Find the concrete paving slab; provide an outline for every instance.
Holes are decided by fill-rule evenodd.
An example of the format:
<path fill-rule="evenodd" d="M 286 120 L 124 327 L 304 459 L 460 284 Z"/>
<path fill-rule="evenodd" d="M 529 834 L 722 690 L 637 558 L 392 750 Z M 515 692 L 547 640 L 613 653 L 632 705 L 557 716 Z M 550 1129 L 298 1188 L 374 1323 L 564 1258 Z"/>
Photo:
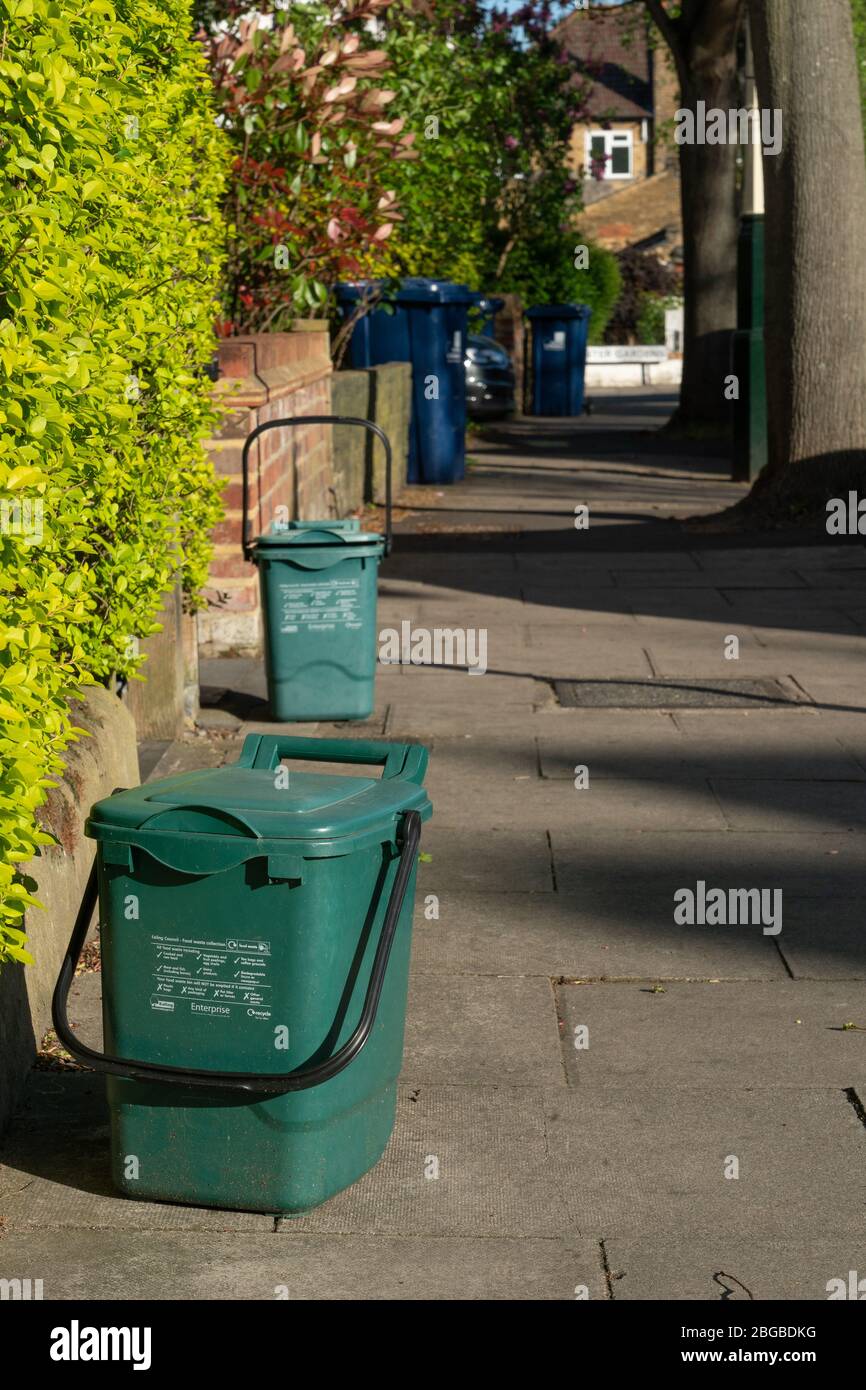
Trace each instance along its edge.
<path fill-rule="evenodd" d="M 592 604 L 585 603 L 584 595 L 578 592 L 569 598 L 558 585 L 549 588 L 533 587 L 523 589 L 524 614 L 530 635 L 530 645 L 536 633 L 542 638 L 549 632 L 561 643 L 574 630 L 589 629 L 604 633 L 636 628 L 636 618 L 630 610 L 616 601 L 613 595 L 603 602 L 599 598 Z"/>
<path fill-rule="evenodd" d="M 565 1023 L 562 1051 L 571 1084 L 585 1088 L 609 1089 L 628 1084 L 649 1090 L 684 1088 L 699 1085 L 793 1088 L 806 1086 L 849 1087 L 866 1054 L 866 1033 L 844 1031 L 844 1023 L 863 1017 L 863 990 L 857 982 L 786 981 L 768 982 L 670 983 L 658 994 L 643 984 L 562 984 L 557 987 L 558 1006 Z M 589 1029 L 589 1046 L 579 1051 L 574 1045 L 576 1027 Z"/>
<path fill-rule="evenodd" d="M 543 831 L 482 830 L 481 834 L 437 827 L 434 810 L 434 819 L 423 828 L 422 853 L 431 855 L 430 861 L 421 863 L 417 889 L 419 897 L 431 893 L 441 895 L 467 890 L 499 890 L 533 893 L 552 891 L 554 886 L 551 869 L 548 837 Z"/>
<path fill-rule="evenodd" d="M 856 762 L 858 766 L 866 770 L 866 710 L 843 713 L 821 710 L 822 725 L 832 733 L 846 751 Z"/>
<path fill-rule="evenodd" d="M 468 785 L 449 775 L 447 769 L 439 768 L 427 781 L 428 792 L 434 805 L 438 828 L 475 830 L 480 824 L 491 830 L 528 831 L 544 831 L 551 822 L 552 809 L 537 789 L 540 782 L 536 772 L 512 774 L 492 770 Z"/>
<path fill-rule="evenodd" d="M 654 1244 L 675 1240 L 685 1247 L 702 1235 L 722 1243 L 733 1237 L 773 1237 L 802 1240 L 807 1230 L 818 1239 L 842 1239 L 838 1254 L 866 1238 L 866 1131 L 842 1091 L 803 1088 L 787 1090 L 733 1089 L 716 1086 L 652 1090 L 638 1086 L 599 1093 L 588 1090 L 558 1092 L 548 1100 L 548 1132 L 552 1166 L 560 1179 L 573 1226 L 585 1237 L 651 1238 Z"/>
<path fill-rule="evenodd" d="M 866 714 L 866 693 L 862 680 L 848 676 L 842 679 L 827 674 L 820 676 L 810 671 L 799 682 L 806 694 L 821 710 L 843 714 Z M 825 674 L 829 664 L 825 665 Z"/>
<path fill-rule="evenodd" d="M 729 623 L 731 618 L 731 605 L 714 589 L 698 589 L 688 590 L 659 588 L 624 597 L 621 590 L 615 591 L 620 595 L 623 606 L 633 613 L 639 626 L 667 629 L 670 624 L 677 633 L 689 624 L 711 624 Z"/>
<path fill-rule="evenodd" d="M 835 634 L 848 635 L 852 633 L 851 622 L 843 606 L 845 600 L 837 596 L 830 599 L 821 599 L 809 596 L 815 591 L 798 592 L 796 606 L 786 594 L 772 594 L 763 590 L 746 591 L 722 590 L 721 594 L 733 623 L 752 627 L 755 631 L 784 627 L 789 629 L 794 641 L 800 633 L 812 632 L 831 635 Z"/>
<path fill-rule="evenodd" d="M 559 1050 L 559 1029 L 550 981 L 533 978 L 492 978 L 477 976 L 414 975 L 409 998 L 402 1079 L 410 1085 L 439 1084 L 528 1086 L 566 1084 Z"/>
<path fill-rule="evenodd" d="M 768 625 L 753 628 L 762 645 L 771 651 L 794 653 L 801 662 L 815 658 L 826 661 L 829 655 L 835 663 L 842 661 L 866 661 L 866 637 L 855 631 L 845 632 L 838 630 L 806 631 Z"/>
<path fill-rule="evenodd" d="M 691 768 L 724 777 L 794 778 L 815 781 L 835 781 L 862 780 L 864 766 L 843 744 L 828 716 L 822 712 L 804 706 L 779 712 L 771 710 L 724 712 L 678 711 L 671 717 L 685 738 L 684 753 Z"/>
<path fill-rule="evenodd" d="M 598 1242 L 573 1238 L 529 1239 L 312 1236 L 289 1229 L 272 1235 L 206 1234 L 154 1234 L 145 1241 L 130 1232 L 82 1231 L 73 1242 L 50 1231 L 9 1235 L 1 1246 L 0 1277 L 12 1277 L 17 1270 L 44 1270 L 44 1298 L 72 1301 L 305 1301 L 546 1301 L 573 1300 L 576 1285 L 586 1285 L 593 1300 L 607 1296 Z"/>
<path fill-rule="evenodd" d="M 659 779 L 684 773 L 687 769 L 685 740 L 669 712 L 587 709 L 580 711 L 579 718 L 564 718 L 553 731 L 539 734 L 537 740 L 541 771 L 545 778 L 574 780 L 576 765 L 587 765 L 592 786 L 593 778 L 621 777 Z"/>
<path fill-rule="evenodd" d="M 422 904 L 416 912 L 413 942 L 413 971 L 419 974 L 562 977 L 586 979 L 638 979 L 652 982 L 669 979 L 785 979 L 787 970 L 773 942 L 749 928 L 685 928 L 664 921 L 647 931 L 637 900 L 631 920 L 597 919 L 581 895 L 485 893 L 460 893 L 440 897 L 438 920 L 426 920 Z"/>
<path fill-rule="evenodd" d="M 386 731 L 388 738 L 411 737 L 423 741 L 429 738 L 457 738 L 466 735 L 494 735 L 500 738 L 507 738 L 511 732 L 521 736 L 531 725 L 532 717 L 539 707 L 554 707 L 553 691 L 547 686 L 538 701 L 522 699 L 487 710 L 481 703 L 469 708 L 460 707 L 460 701 L 423 707 L 415 700 L 396 699 L 391 706 Z"/>
<path fill-rule="evenodd" d="M 659 677 L 682 680 L 714 677 L 740 679 L 759 679 L 765 677 L 787 678 L 796 674 L 797 668 L 793 658 L 770 652 L 760 644 L 752 632 L 744 626 L 730 623 L 719 625 L 703 638 L 686 642 L 677 634 L 671 640 L 653 636 L 645 643 L 654 671 Z M 730 636 L 738 637 L 739 653 L 738 659 L 727 659 L 725 643 Z"/>
<path fill-rule="evenodd" d="M 843 1235 L 831 1240 L 823 1239 L 788 1241 L 735 1237 L 720 1233 L 686 1240 L 649 1238 L 641 1241 L 618 1237 L 604 1243 L 611 1276 L 613 1298 L 617 1301 L 701 1301 L 725 1303 L 774 1300 L 795 1302 L 827 1300 L 836 1287 L 831 1281 L 841 1278 L 849 1284 L 849 1271 L 866 1269 L 866 1237 Z M 697 1350 L 726 1350 L 725 1341 L 694 1338 L 693 1345 Z M 803 1338 L 784 1343 L 784 1350 L 807 1351 L 814 1348 L 813 1339 Z M 802 1319 L 792 1319 L 792 1325 L 802 1323 Z M 781 1352 L 782 1343 L 772 1345 Z"/>
<path fill-rule="evenodd" d="M 78 1238 L 69 1236 L 72 1231 L 150 1232 L 155 1231 L 263 1232 L 273 1229 L 273 1217 L 246 1212 L 231 1212 L 131 1200 L 115 1192 L 111 1186 L 109 1154 L 109 1121 L 103 1079 L 87 1072 L 67 1072 L 37 1074 L 27 1104 L 0 1146 L 0 1213 L 8 1233 L 43 1231 L 63 1232 L 55 1241 L 55 1249 L 74 1248 Z M 6 1245 L 3 1241 L 0 1262 L 6 1258 Z"/>
<path fill-rule="evenodd" d="M 430 667 L 408 665 L 403 668 L 403 685 L 397 697 L 399 703 L 405 707 L 410 702 L 414 702 L 417 718 L 421 724 L 428 710 L 449 713 L 464 711 L 494 715 L 500 707 L 521 706 L 547 695 L 547 691 L 529 675 L 499 675 L 488 669 L 486 673 L 472 674 L 466 669 L 454 669 L 446 666 Z"/>
<path fill-rule="evenodd" d="M 706 779 L 678 777 L 657 780 L 603 779 L 593 783 L 591 773 L 589 786 L 578 789 L 563 779 L 555 780 L 522 775 L 510 778 L 494 774 L 469 786 L 453 779 L 431 779 L 431 794 L 435 801 L 438 824 L 445 827 L 486 825 L 493 829 L 525 830 L 553 828 L 603 830 L 651 829 L 662 823 L 671 831 L 725 829 L 726 821 Z"/>
<path fill-rule="evenodd" d="M 830 831 L 863 831 L 866 827 L 866 784 L 860 779 L 850 781 L 770 780 L 741 779 L 730 777 L 713 777 L 710 783 L 729 825 L 735 830 L 784 831 L 801 832 L 812 829 L 820 833 Z"/>
<path fill-rule="evenodd" d="M 593 783 L 591 769 L 589 787 L 579 790 L 561 781 L 553 782 L 545 796 L 549 806 L 547 822 L 551 829 L 582 828 L 597 833 L 603 830 L 651 830 L 662 824 L 670 831 L 707 831 L 724 828 L 725 820 L 706 779 L 674 774 L 663 779 L 602 778 Z"/>
<path fill-rule="evenodd" d="M 597 637 L 598 628 L 591 627 L 581 630 L 576 628 L 565 640 L 535 642 L 530 650 L 534 674 L 548 681 L 571 679 L 577 680 L 646 678 L 653 675 L 652 665 L 639 635 L 630 633 L 614 640 Z"/>
<path fill-rule="evenodd" d="M 863 836 L 844 831 L 822 833 L 726 832 L 669 833 L 665 831 L 636 831 L 628 840 L 627 853 L 622 841 L 603 833 L 588 832 L 580 835 L 553 827 L 551 833 L 554 873 L 559 892 L 581 892 L 594 907 L 629 910 L 636 891 L 642 895 L 644 910 L 654 921 L 659 913 L 672 920 L 675 891 L 703 880 L 708 886 L 781 888 L 786 899 L 821 896 L 828 900 L 859 898 L 866 871 L 866 846 Z"/>
<path fill-rule="evenodd" d="M 552 584 L 564 566 L 569 571 L 589 575 L 595 570 L 606 574 L 614 567 L 623 571 L 640 573 L 661 568 L 682 571 L 698 571 L 697 561 L 690 552 L 682 550 L 659 550 L 649 554 L 624 550 L 618 552 L 607 549 L 591 550 L 581 546 L 581 540 L 587 532 L 576 532 L 573 547 L 545 565 L 544 558 L 536 554 L 518 553 L 515 558 L 517 574 L 526 580 L 536 577 L 544 584 Z"/>
<path fill-rule="evenodd" d="M 717 591 L 722 587 L 717 577 L 696 567 L 661 565 L 638 570 L 614 566 L 610 571 L 616 588 L 633 597 L 640 597 L 656 588 L 685 590 L 706 590 Z M 773 573 L 772 581 L 788 588 L 799 590 L 806 588 L 805 581 L 795 574 Z M 736 582 L 728 581 L 728 588 Z"/>
<path fill-rule="evenodd" d="M 567 1223 L 564 1206 L 548 1162 L 543 1094 L 537 1087 L 421 1086 L 411 1089 L 402 1086 L 394 1135 L 378 1165 L 350 1188 L 307 1215 L 282 1219 L 280 1225 L 294 1232 L 395 1235 L 476 1236 L 557 1236 Z"/>
<path fill-rule="evenodd" d="M 103 1041 L 102 1018 L 102 975 L 100 969 L 76 975 L 70 988 L 68 1014 L 70 1025 L 80 1040 L 92 1047 L 100 1049 Z"/>
<path fill-rule="evenodd" d="M 574 765 L 584 762 L 598 778 L 621 777 L 663 779 L 687 774 L 823 781 L 862 780 L 866 764 L 866 730 L 864 734 L 864 762 L 860 762 L 829 729 L 824 715 L 803 705 L 778 714 L 773 710 L 737 711 L 677 711 L 673 713 L 634 711 L 582 711 L 579 722 L 569 721 L 554 733 L 539 737 L 539 758 L 544 777 L 574 779 Z"/>
<path fill-rule="evenodd" d="M 866 979 L 866 934 L 863 929 L 862 899 L 838 900 L 830 904 L 823 897 L 793 899 L 786 904 L 784 930 L 778 940 L 779 950 L 792 977 L 804 979 Z M 866 1001 L 864 1001 L 863 1018 L 858 1020 L 866 1027 Z"/>
<path fill-rule="evenodd" d="M 430 760 L 425 784 L 434 797 L 440 783 L 458 783 L 466 787 L 474 787 L 496 779 L 537 778 L 539 774 L 537 749 L 534 737 L 529 733 L 522 737 L 515 734 L 504 739 L 497 737 L 494 729 L 486 736 L 439 737 L 424 741 L 430 752 Z"/>
<path fill-rule="evenodd" d="M 153 781 L 191 771 L 196 771 L 203 768 L 220 766 L 224 759 L 224 750 L 219 741 L 209 738 L 202 733 L 183 740 L 175 741 L 169 744 L 150 774 L 148 781 Z"/>

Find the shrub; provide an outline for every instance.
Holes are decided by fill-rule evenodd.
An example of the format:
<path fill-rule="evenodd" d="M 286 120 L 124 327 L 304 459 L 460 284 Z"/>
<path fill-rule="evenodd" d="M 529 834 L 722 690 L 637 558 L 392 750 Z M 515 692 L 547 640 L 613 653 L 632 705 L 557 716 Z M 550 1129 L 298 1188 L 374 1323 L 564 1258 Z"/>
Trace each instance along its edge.
<path fill-rule="evenodd" d="M 547 242 L 524 243 L 516 247 L 509 260 L 508 271 L 502 286 L 519 294 L 525 306 L 561 303 L 584 303 L 592 309 L 588 341 L 594 343 L 600 341 L 621 292 L 621 277 L 616 255 L 598 246 L 579 242 L 578 236 L 560 236 Z M 575 268 L 576 252 L 582 244 L 588 252 L 588 266 L 584 269 Z"/>
<path fill-rule="evenodd" d="M 677 306 L 681 301 L 671 296 L 648 295 L 643 299 L 636 326 L 638 343 L 646 345 L 662 345 L 666 342 L 665 319 L 666 310 Z"/>
<path fill-rule="evenodd" d="M 206 576 L 210 530 L 219 513 L 217 484 L 199 441 L 214 419 L 204 364 L 212 357 L 214 300 L 222 234 L 217 215 L 225 162 L 224 143 L 210 110 L 210 86 L 200 51 L 190 36 L 189 0 L 0 0 L 4 38 L 0 60 L 0 423 L 0 608 L 0 959 L 28 960 L 20 925 L 37 886 L 18 869 L 50 838 L 39 829 L 37 812 L 73 731 L 66 701 L 82 685 L 137 671 L 137 638 L 153 632 L 162 594 L 179 572 L 191 603 Z"/>
<path fill-rule="evenodd" d="M 545 0 L 529 0 L 509 14 L 475 0 L 395 0 L 387 14 L 383 43 L 393 65 L 389 81 L 396 91 L 393 109 L 415 138 L 416 162 L 394 166 L 393 181 L 402 216 L 389 246 L 395 274 L 424 275 L 466 282 L 471 288 L 495 294 L 506 286 L 513 250 L 566 223 L 579 205 L 579 188 L 565 165 L 573 125 L 580 116 L 584 85 L 575 81 L 575 65 L 552 28 L 552 6 Z"/>
<path fill-rule="evenodd" d="M 605 342 L 612 344 L 627 344 L 641 339 L 639 323 L 648 297 L 655 297 L 663 300 L 681 293 L 681 280 L 676 271 L 653 254 L 628 248 L 618 254 L 617 258 L 622 278 L 622 291 L 605 333 Z"/>
<path fill-rule="evenodd" d="M 293 7 L 291 14 L 276 0 L 262 0 L 257 15 L 243 15 L 237 6 L 200 12 L 209 29 L 208 52 L 223 123 L 234 150 L 233 176 L 227 211 L 230 220 L 222 334 L 287 329 L 297 315 L 322 316 L 328 311 L 328 291 L 337 280 L 374 276 L 386 269 L 385 244 L 399 215 L 391 183 L 395 162 L 414 159 L 413 137 L 387 109 L 396 93 L 377 82 L 389 69 L 385 52 L 372 46 L 368 29 L 391 0 L 325 0 L 319 4 Z"/>

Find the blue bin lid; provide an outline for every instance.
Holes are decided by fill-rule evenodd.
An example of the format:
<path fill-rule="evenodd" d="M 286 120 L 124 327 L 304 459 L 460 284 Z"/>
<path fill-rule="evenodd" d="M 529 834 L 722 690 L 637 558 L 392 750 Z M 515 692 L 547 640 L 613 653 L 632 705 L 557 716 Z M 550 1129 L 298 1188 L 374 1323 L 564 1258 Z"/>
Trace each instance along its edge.
<path fill-rule="evenodd" d="M 471 304 L 475 302 L 475 293 L 465 285 L 442 280 L 423 277 L 408 277 L 400 281 L 400 288 L 393 297 L 387 296 L 385 302 L 430 304 L 447 303 L 462 303 Z M 359 281 L 355 282 L 341 282 L 336 287 L 338 302 L 355 303 L 372 288 L 381 288 L 383 281 Z"/>
<path fill-rule="evenodd" d="M 370 280 L 341 282 L 336 284 L 335 291 L 338 302 L 353 303 L 372 290 L 380 290 L 385 282 Z"/>
<path fill-rule="evenodd" d="M 555 304 L 551 305 L 535 306 L 526 310 L 526 315 L 531 319 L 562 319 L 569 320 L 587 318 L 591 316 L 592 312 L 590 306 L 575 304 Z"/>
<path fill-rule="evenodd" d="M 473 306 L 485 310 L 489 313 L 497 313 L 504 306 L 505 302 L 504 298 L 496 296 L 489 296 L 483 292 L 475 291 L 471 292 Z"/>
<path fill-rule="evenodd" d="M 397 296 L 397 303 L 463 303 L 470 304 L 474 302 L 474 293 L 464 284 L 457 284 L 452 282 L 422 277 L 408 277 L 400 282 L 400 290 Z"/>

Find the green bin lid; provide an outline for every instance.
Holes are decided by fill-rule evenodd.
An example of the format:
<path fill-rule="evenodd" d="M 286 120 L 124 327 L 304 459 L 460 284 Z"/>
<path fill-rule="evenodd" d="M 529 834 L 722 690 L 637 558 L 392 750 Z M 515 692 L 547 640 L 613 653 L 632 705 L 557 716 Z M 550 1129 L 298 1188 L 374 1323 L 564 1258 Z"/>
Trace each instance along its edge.
<path fill-rule="evenodd" d="M 254 543 L 257 548 L 275 547 L 282 548 L 293 548 L 311 546 L 337 546 L 384 545 L 384 537 L 378 533 L 362 531 L 357 517 L 337 520 L 305 521 L 290 521 L 284 524 L 273 523 L 267 532 L 257 537 Z"/>
<path fill-rule="evenodd" d="M 115 794 L 93 805 L 87 824 L 87 835 L 105 844 L 106 861 L 124 863 L 108 846 L 138 846 L 177 870 L 192 873 L 212 872 L 260 855 L 296 854 L 299 858 L 339 855 L 394 839 L 402 812 L 414 808 L 427 820 L 432 810 L 422 783 L 428 754 L 418 746 L 381 743 L 369 745 L 357 740 L 296 740 L 250 734 L 237 763 L 180 774 Z M 289 770 L 285 785 L 277 777 L 280 756 L 350 762 L 383 761 L 388 753 L 383 777 Z M 368 749 L 377 756 L 365 758 Z M 303 754 L 292 751 L 303 745 Z"/>

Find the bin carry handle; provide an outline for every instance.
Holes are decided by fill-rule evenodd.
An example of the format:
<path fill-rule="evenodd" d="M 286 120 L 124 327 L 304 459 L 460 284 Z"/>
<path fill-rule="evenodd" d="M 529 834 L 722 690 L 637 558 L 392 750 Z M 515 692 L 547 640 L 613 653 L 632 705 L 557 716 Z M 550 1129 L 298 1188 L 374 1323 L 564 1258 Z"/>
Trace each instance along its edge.
<path fill-rule="evenodd" d="M 317 739 L 290 736 L 249 734 L 245 739 L 237 766 L 274 771 L 284 757 L 304 761 L 383 765 L 382 780 L 398 778 L 421 785 L 427 768 L 428 752 L 422 745 L 404 744 L 373 740 Z"/>
<path fill-rule="evenodd" d="M 252 445 L 263 433 L 270 429 L 301 424 L 336 424 L 360 426 L 371 432 L 381 440 L 385 449 L 386 471 L 386 520 L 384 553 L 386 557 L 390 554 L 392 546 L 392 450 L 389 438 L 381 428 L 370 420 L 358 417 L 347 417 L 335 415 L 313 415 L 300 417 L 288 417 L 267 421 L 255 428 L 245 440 L 242 453 L 242 546 L 244 557 L 248 561 L 253 558 L 253 547 L 250 542 L 250 528 L 248 514 L 249 480 L 249 452 Z"/>
<path fill-rule="evenodd" d="M 130 1079 L 264 1095 L 277 1095 L 307 1089 L 330 1080 L 349 1065 L 367 1043 L 374 1025 L 394 937 L 420 841 L 421 819 L 418 811 L 406 811 L 401 835 L 398 831 L 400 861 L 390 895 L 358 1025 L 346 1043 L 330 1057 L 320 1062 L 304 1064 L 285 1074 L 270 1074 L 198 1070 L 109 1056 L 83 1044 L 70 1029 L 67 1014 L 68 994 L 98 897 L 97 859 L 93 864 L 67 952 L 54 991 L 52 1003 L 53 1024 L 59 1041 L 73 1057 L 93 1070 Z"/>

